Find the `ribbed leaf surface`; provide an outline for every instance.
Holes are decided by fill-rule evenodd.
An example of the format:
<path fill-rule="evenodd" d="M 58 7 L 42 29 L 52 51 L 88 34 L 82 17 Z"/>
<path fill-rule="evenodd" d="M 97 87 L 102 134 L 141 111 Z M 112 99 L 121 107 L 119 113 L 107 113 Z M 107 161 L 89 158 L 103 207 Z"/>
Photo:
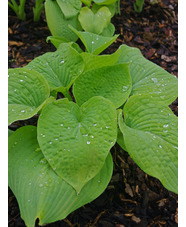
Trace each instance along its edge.
<path fill-rule="evenodd" d="M 8 124 L 10 124 L 15 121 L 18 120 L 22 120 L 27 119 L 31 117 L 37 113 L 42 107 L 49 96 L 50 92 L 50 90 L 47 82 L 44 77 L 36 71 L 23 68 L 17 68 L 15 69 L 9 69 L 8 71 L 9 75 L 8 86 Z"/>
<path fill-rule="evenodd" d="M 116 141 L 117 133 L 117 118 L 116 111 L 113 104 L 108 100 L 102 97 L 94 97 L 86 102 L 80 107 L 76 104 L 65 99 L 61 99 L 48 105 L 43 109 L 38 122 L 38 139 L 42 152 L 52 167 L 58 175 L 74 187 L 79 194 L 83 186 L 99 172 L 102 167 L 109 152 L 109 151 Z"/>
<path fill-rule="evenodd" d="M 75 82 L 73 88 L 73 93 L 77 103 L 80 105 L 82 104 L 90 98 L 94 96 L 102 96 L 110 100 L 115 106 L 117 108 L 123 104 L 126 101 L 130 94 L 131 90 L 131 78 L 129 72 L 129 64 L 118 64 L 111 66 L 107 66 L 96 69 L 90 70 L 80 75 Z"/>
<path fill-rule="evenodd" d="M 131 95 L 138 94 L 148 94 L 156 101 L 160 102 L 160 103 L 169 105 L 170 104 L 176 99 L 178 91 L 178 85 L 177 78 L 169 73 L 159 66 L 151 62 L 144 58 L 139 49 L 130 47 L 126 45 L 122 45 L 118 50 L 122 51 L 122 53 L 120 57 L 118 62 L 120 63 L 131 62 L 130 67 L 130 72 L 132 80 L 132 90 Z"/>
<path fill-rule="evenodd" d="M 158 178 L 167 189 L 177 193 L 178 177 L 178 153 L 177 149 L 178 143 L 177 141 L 178 137 L 178 133 L 177 118 L 167 106 L 161 105 L 155 102 L 147 96 L 143 96 L 135 95 L 130 98 L 127 102 L 124 107 L 124 116 L 125 122 L 123 122 L 121 112 L 119 119 L 119 125 L 120 129 L 123 134 L 124 138 L 124 144 L 128 153 L 129 153 L 133 160 L 138 164 L 141 169 L 150 175 Z"/>
<path fill-rule="evenodd" d="M 54 52 L 50 52 L 46 53 L 41 56 L 36 58 L 27 65 L 26 68 L 34 69 L 44 76 L 48 83 L 51 89 L 51 90 L 55 90 L 63 92 L 65 88 L 66 89 L 68 90 L 77 76 L 79 76 L 83 70 L 84 66 L 83 60 L 79 53 L 73 48 L 72 49 L 71 44 L 61 44 L 60 46 L 60 50 L 58 50 Z"/>
<path fill-rule="evenodd" d="M 39 224 L 42 225 L 63 219 L 71 212 L 85 204 L 92 201 L 104 191 L 110 180 L 112 173 L 113 164 L 111 155 L 109 154 L 100 172 L 91 180 L 86 184 L 78 196 L 77 195 L 73 187 L 57 176 L 44 157 L 41 151 L 38 147 L 36 128 L 33 126 L 26 126 L 17 130 L 9 139 L 9 185 L 16 197 L 19 205 L 21 215 L 27 227 L 35 227 L 35 219 L 39 218 Z"/>

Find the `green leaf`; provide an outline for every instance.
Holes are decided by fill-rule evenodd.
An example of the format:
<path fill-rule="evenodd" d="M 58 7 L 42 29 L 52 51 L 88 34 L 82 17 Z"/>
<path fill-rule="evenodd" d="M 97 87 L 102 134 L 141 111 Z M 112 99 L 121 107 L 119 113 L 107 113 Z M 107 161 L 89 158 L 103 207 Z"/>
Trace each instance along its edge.
<path fill-rule="evenodd" d="M 47 82 L 44 77 L 43 77 L 37 72 L 36 71 L 23 68 L 19 68 L 14 69 L 9 69 L 8 71 L 9 75 L 8 86 L 8 124 L 10 124 L 15 121 L 27 119 L 35 115 L 42 107 L 49 96 L 50 92 L 50 90 Z"/>
<path fill-rule="evenodd" d="M 46 106 L 43 110 L 38 121 L 38 139 L 42 152 L 52 167 L 59 176 L 75 188 L 78 194 L 81 191 L 82 187 L 98 173 L 102 167 L 109 152 L 109 151 L 116 141 L 117 133 L 117 118 L 115 109 L 112 103 L 102 97 L 94 97 L 79 107 L 76 103 L 70 102 L 66 99 L 60 99 Z"/>
<path fill-rule="evenodd" d="M 136 95 L 131 97 L 127 102 L 124 107 L 124 116 L 125 122 L 123 122 L 121 113 L 119 119 L 119 125 L 120 129 L 123 134 L 126 148 L 131 157 L 137 164 L 140 168 L 148 174 L 155 177 L 159 179 L 164 186 L 169 190 L 177 193 L 178 175 L 178 157 L 177 146 L 178 133 L 177 118 L 172 112 L 169 107 L 160 104 L 151 99 L 147 95 L 145 96 Z"/>
<path fill-rule="evenodd" d="M 87 32 L 84 32 L 78 31 L 71 26 L 69 26 L 74 33 L 76 33 L 79 37 L 85 46 L 87 51 L 88 52 L 97 55 L 101 53 L 103 51 L 115 41 L 119 35 L 115 35 L 114 37 L 106 37 L 102 36 Z"/>
<path fill-rule="evenodd" d="M 57 2 L 66 19 L 69 19 L 75 16 L 80 12 L 81 6 L 82 4 L 80 0 L 57 0 Z"/>
<path fill-rule="evenodd" d="M 115 30 L 115 26 L 111 23 L 109 23 L 107 27 L 104 29 L 103 28 L 103 33 L 102 31 L 101 35 L 107 37 L 112 37 L 114 34 Z"/>
<path fill-rule="evenodd" d="M 26 68 L 34 69 L 44 76 L 48 83 L 51 89 L 51 90 L 55 90 L 63 93 L 64 92 L 69 89 L 76 78 L 80 75 L 83 70 L 84 66 L 83 60 L 79 53 L 69 44 L 64 43 L 60 45 L 60 49 L 54 52 L 49 52 L 41 56 L 36 58 L 27 65 Z"/>
<path fill-rule="evenodd" d="M 81 2 L 90 7 L 91 5 L 92 0 L 81 0 Z"/>
<path fill-rule="evenodd" d="M 21 216 L 27 227 L 35 227 L 35 219 L 39 218 L 39 225 L 43 225 L 63 219 L 73 211 L 85 204 L 90 202 L 99 196 L 106 188 L 111 178 L 113 167 L 112 156 L 109 154 L 100 172 L 91 180 L 85 185 L 79 195 L 77 196 L 76 192 L 73 187 L 57 176 L 44 157 L 38 145 L 36 127 L 32 126 L 25 126 L 18 129 L 9 139 L 9 174 L 8 178 L 10 187 L 17 199 L 19 205 Z"/>
<path fill-rule="evenodd" d="M 102 7 L 94 14 L 91 9 L 90 9 L 87 7 L 83 7 L 80 12 L 79 17 L 78 15 L 78 20 L 79 20 L 82 27 L 86 32 L 90 32 L 95 34 L 99 34 L 102 33 L 103 29 L 107 27 L 110 22 L 111 16 L 111 14 L 108 8 L 106 7 Z"/>
<path fill-rule="evenodd" d="M 115 14 L 115 9 L 116 9 L 115 5 L 107 5 L 106 7 L 108 8 L 111 14 L 111 19 Z M 103 6 L 99 5 L 98 5 L 94 3 L 92 6 L 92 11 L 94 14 L 98 12 L 97 11 Z"/>
<path fill-rule="evenodd" d="M 66 43 L 70 41 L 66 39 L 58 36 L 48 36 L 46 40 L 47 44 L 49 40 L 56 48 L 57 50 L 58 48 L 61 43 Z"/>
<path fill-rule="evenodd" d="M 82 57 L 85 64 L 84 72 L 90 70 L 106 66 L 110 66 L 115 64 L 117 62 L 121 52 L 117 51 L 116 52 L 110 55 L 98 55 L 98 56 L 88 53 L 85 52 L 81 53 L 81 57 Z"/>
<path fill-rule="evenodd" d="M 131 95 L 140 94 L 147 94 L 153 98 L 156 101 L 160 103 L 168 105 L 170 104 L 176 99 L 178 91 L 178 85 L 177 78 L 166 71 L 157 65 L 151 62 L 144 58 L 139 49 L 130 47 L 126 45 L 122 45 L 119 49 L 122 53 L 119 59 L 118 63 L 120 63 L 131 62 L 130 67 L 130 72 L 132 79 L 132 90 Z"/>
<path fill-rule="evenodd" d="M 81 26 L 78 20 L 78 16 L 77 15 L 69 19 L 66 19 L 64 15 L 56 1 L 48 0 L 46 0 L 45 3 L 45 9 L 47 24 L 49 28 L 52 35 L 64 38 L 70 41 L 74 41 L 75 42 L 78 38 L 78 37 L 68 26 L 68 25 L 72 25 L 74 27 L 78 30 L 82 30 Z"/>
<path fill-rule="evenodd" d="M 95 3 L 99 5 L 109 5 L 113 4 L 118 0 L 94 0 Z"/>
<path fill-rule="evenodd" d="M 9 137 L 15 132 L 11 130 L 9 128 L 8 131 L 8 137 Z"/>
<path fill-rule="evenodd" d="M 90 98 L 94 96 L 102 96 L 108 99 L 114 104 L 116 108 L 120 107 L 127 99 L 129 97 L 131 90 L 131 80 L 129 72 L 129 64 L 118 64 L 111 66 L 107 66 L 96 69 L 90 70 L 80 75 L 75 82 L 73 86 L 73 93 L 77 103 L 80 105 L 87 101 Z"/>

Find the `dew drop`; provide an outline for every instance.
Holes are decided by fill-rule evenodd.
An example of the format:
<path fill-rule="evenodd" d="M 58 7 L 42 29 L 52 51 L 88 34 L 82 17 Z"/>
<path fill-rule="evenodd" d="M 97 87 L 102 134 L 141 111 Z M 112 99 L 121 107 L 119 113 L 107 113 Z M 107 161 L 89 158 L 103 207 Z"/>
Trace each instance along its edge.
<path fill-rule="evenodd" d="M 170 125 L 166 124 L 162 126 L 164 127 L 165 128 L 166 128 Z"/>
<path fill-rule="evenodd" d="M 63 126 L 63 124 L 60 124 L 60 126 Z"/>
<path fill-rule="evenodd" d="M 100 180 L 97 182 L 100 183 Z"/>
<path fill-rule="evenodd" d="M 106 126 L 107 129 L 111 127 L 107 126 Z"/>
<path fill-rule="evenodd" d="M 30 200 L 27 201 L 30 202 Z"/>
<path fill-rule="evenodd" d="M 70 129 L 70 127 L 67 128 Z"/>
<path fill-rule="evenodd" d="M 23 80 L 20 80 L 20 82 L 23 82 Z"/>
<path fill-rule="evenodd" d="M 15 111 L 13 108 L 12 111 Z"/>
<path fill-rule="evenodd" d="M 45 137 L 44 133 L 42 136 L 43 137 Z"/>
<path fill-rule="evenodd" d="M 157 78 L 151 78 L 151 80 L 155 83 L 157 83 L 158 82 Z"/>
<path fill-rule="evenodd" d="M 159 145 L 160 148 L 163 148 L 161 147 L 163 146 Z"/>
<path fill-rule="evenodd" d="M 92 41 L 92 44 L 94 44 L 94 41 Z"/>
<path fill-rule="evenodd" d="M 63 60 L 59 63 L 64 63 L 64 60 Z"/>
<path fill-rule="evenodd" d="M 87 141 L 88 146 L 90 143 L 90 141 Z"/>
<path fill-rule="evenodd" d="M 30 181 L 29 185 L 33 184 L 31 183 Z"/>
<path fill-rule="evenodd" d="M 21 112 L 25 112 L 25 110 L 21 110 Z"/>
<path fill-rule="evenodd" d="M 91 136 L 91 138 L 94 138 L 94 136 Z"/>
<path fill-rule="evenodd" d="M 84 134 L 86 135 L 82 135 L 84 136 L 88 136 L 88 134 Z"/>
<path fill-rule="evenodd" d="M 50 144 L 52 144 L 51 140 L 49 143 Z"/>
<path fill-rule="evenodd" d="M 56 142 L 58 139 L 59 138 L 55 138 Z"/>
<path fill-rule="evenodd" d="M 18 90 L 14 89 L 15 92 Z"/>
<path fill-rule="evenodd" d="M 98 124 L 93 124 L 93 126 L 96 126 Z"/>
<path fill-rule="evenodd" d="M 38 185 L 41 187 L 44 185 L 42 184 Z"/>

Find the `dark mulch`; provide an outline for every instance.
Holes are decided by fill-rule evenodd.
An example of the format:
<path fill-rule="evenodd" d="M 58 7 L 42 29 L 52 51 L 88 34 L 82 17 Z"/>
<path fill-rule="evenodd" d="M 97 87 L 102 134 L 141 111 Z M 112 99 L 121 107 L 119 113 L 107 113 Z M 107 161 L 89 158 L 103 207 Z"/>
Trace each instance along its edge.
<path fill-rule="evenodd" d="M 103 227 L 130 227 L 134 226 L 145 227 L 174 227 L 178 226 L 178 199 L 177 195 L 166 190 L 158 180 L 146 174 L 137 166 L 126 152 L 116 145 L 112 150 L 114 165 L 114 171 L 112 179 L 109 185 L 103 194 L 93 202 L 82 207 L 69 215 L 65 220 L 54 223 L 46 226 L 53 227 L 64 227 L 68 226 L 87 227 L 92 227 L 96 226 Z M 120 45 L 124 43 L 130 46 L 138 47 L 146 58 L 154 62 L 176 76 L 178 71 L 177 58 L 178 41 L 177 39 L 178 25 L 177 20 L 178 0 L 160 0 L 157 5 L 150 5 L 149 1 L 146 0 L 142 14 L 138 14 L 134 12 L 132 4 L 134 1 L 121 0 L 121 15 L 117 16 L 113 19 L 116 29 L 116 34 L 120 34 L 117 40 L 105 53 L 113 53 Z M 32 19 L 32 15 L 31 6 L 34 4 L 30 0 L 26 6 L 27 20 L 24 22 L 19 21 L 12 11 L 13 10 L 9 10 L 9 67 L 12 68 L 24 66 L 34 58 L 49 51 L 55 51 L 54 45 L 45 43 L 46 37 L 50 35 L 45 19 L 44 11 L 40 22 L 34 23 Z M 21 227 L 25 226 L 20 216 L 19 210 L 16 199 L 9 189 L 9 227 Z M 36 123 L 34 118 L 31 122 L 20 122 L 19 125 L 12 125 L 12 130 L 22 125 Z M 176 115 L 178 114 L 177 99 L 170 107 Z"/>

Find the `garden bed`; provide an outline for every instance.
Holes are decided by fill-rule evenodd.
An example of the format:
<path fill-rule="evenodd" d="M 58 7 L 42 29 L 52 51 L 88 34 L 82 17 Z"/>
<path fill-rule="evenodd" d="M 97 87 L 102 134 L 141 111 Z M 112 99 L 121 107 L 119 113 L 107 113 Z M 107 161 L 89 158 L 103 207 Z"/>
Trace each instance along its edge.
<path fill-rule="evenodd" d="M 68 226 L 78 226 L 82 227 L 87 226 L 109 227 L 152 226 L 178 226 L 177 210 L 178 204 L 178 200 L 177 195 L 166 190 L 158 180 L 146 174 L 137 166 L 126 152 L 121 152 L 122 149 L 117 144 L 111 150 L 114 162 L 114 169 L 113 176 L 109 185 L 103 194 L 93 202 L 82 207 L 72 213 L 64 220 L 48 225 L 49 227 Z M 116 34 L 120 34 L 115 43 L 110 46 L 104 53 L 113 53 L 122 44 L 126 44 L 130 46 L 138 47 L 146 58 L 159 65 L 177 77 L 177 33 L 178 29 L 177 18 L 177 0 L 160 0 L 158 5 L 150 5 L 147 0 L 141 14 L 137 14 L 133 9 L 132 1 L 121 0 L 121 14 L 114 17 L 112 21 L 116 28 Z M 46 37 L 50 35 L 45 19 L 44 11 L 42 15 L 40 22 L 34 23 L 32 17 L 32 10 L 33 2 L 26 3 L 26 10 L 27 20 L 24 22 L 19 21 L 11 9 L 9 12 L 9 68 L 15 68 L 25 66 L 34 58 L 49 51 L 55 51 L 55 47 L 51 44 L 46 42 Z M 25 226 L 20 216 L 18 205 L 12 192 L 9 189 L 9 227 L 18 227 Z M 16 122 L 11 125 L 10 129 L 14 130 L 21 126 L 29 124 L 36 124 L 37 116 L 29 120 Z M 177 103 L 177 99 L 170 107 L 176 115 L 178 114 Z"/>

